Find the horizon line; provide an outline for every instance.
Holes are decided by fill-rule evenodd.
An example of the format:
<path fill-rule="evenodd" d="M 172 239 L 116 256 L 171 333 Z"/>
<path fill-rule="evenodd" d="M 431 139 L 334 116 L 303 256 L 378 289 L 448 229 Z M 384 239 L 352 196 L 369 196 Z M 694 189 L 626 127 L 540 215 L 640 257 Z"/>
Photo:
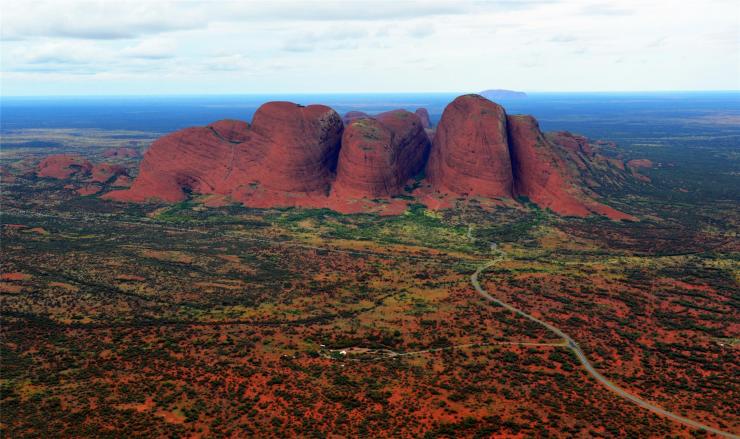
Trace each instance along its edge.
<path fill-rule="evenodd" d="M 203 93 L 170 93 L 154 94 L 148 93 L 76 94 L 0 94 L 0 100 L 7 98 L 79 98 L 112 97 L 192 97 L 225 96 L 289 96 L 303 95 L 307 96 L 330 95 L 417 95 L 421 94 L 436 95 L 453 95 L 480 94 L 480 92 L 466 91 L 375 91 L 368 92 L 358 91 L 312 92 L 284 92 L 225 92 Z M 638 93 L 653 94 L 684 93 L 740 93 L 740 89 L 687 89 L 665 90 L 594 90 L 564 91 L 542 90 L 532 91 L 508 89 L 493 89 L 505 91 L 522 92 L 529 94 L 634 94 Z M 522 99 L 525 97 L 515 97 L 512 99 Z"/>

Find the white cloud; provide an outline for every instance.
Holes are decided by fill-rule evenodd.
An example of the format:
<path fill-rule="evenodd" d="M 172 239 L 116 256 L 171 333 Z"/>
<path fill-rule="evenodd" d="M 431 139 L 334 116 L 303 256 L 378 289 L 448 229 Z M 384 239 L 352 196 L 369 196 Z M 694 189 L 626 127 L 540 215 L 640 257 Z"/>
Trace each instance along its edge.
<path fill-rule="evenodd" d="M 678 9 L 672 0 L 633 0 L 451 1 L 251 1 L 146 1 L 142 0 L 30 2 L 18 0 L 4 1 L 0 27 L 2 31 L 2 87 L 5 94 L 26 94 L 57 89 L 57 93 L 133 93 L 152 90 L 185 93 L 231 92 L 430 91 L 460 91 L 496 88 L 538 90 L 739 89 L 738 16 L 733 0 L 685 0 Z"/>
<path fill-rule="evenodd" d="M 153 59 L 161 59 L 172 58 L 176 51 L 176 44 L 173 40 L 167 39 L 145 39 L 132 46 L 124 48 L 120 53 L 125 56 L 136 58 Z"/>

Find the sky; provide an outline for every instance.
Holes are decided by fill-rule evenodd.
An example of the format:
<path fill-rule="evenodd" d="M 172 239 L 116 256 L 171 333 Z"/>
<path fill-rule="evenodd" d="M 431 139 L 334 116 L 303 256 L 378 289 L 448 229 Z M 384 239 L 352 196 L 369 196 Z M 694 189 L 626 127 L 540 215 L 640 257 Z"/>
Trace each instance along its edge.
<path fill-rule="evenodd" d="M 607 91 L 740 90 L 740 6 L 736 0 L 615 0 L 299 1 L 67 1 L 3 0 L 0 6 L 0 94 L 7 96 L 52 95 L 109 95 L 378 92 L 467 92 L 495 88 L 529 91 Z"/>

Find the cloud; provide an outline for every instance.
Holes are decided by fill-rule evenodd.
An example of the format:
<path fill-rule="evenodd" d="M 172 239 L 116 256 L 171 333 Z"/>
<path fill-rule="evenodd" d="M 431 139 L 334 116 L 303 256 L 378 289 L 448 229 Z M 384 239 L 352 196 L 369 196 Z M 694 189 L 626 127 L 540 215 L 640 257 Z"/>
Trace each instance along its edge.
<path fill-rule="evenodd" d="M 155 1 L 133 0 L 105 1 L 82 1 L 78 0 L 40 1 L 5 0 L 2 19 L 3 39 L 10 40 L 39 37 L 53 37 L 77 39 L 106 40 L 129 39 L 168 32 L 204 29 L 214 24 L 231 22 L 244 23 L 259 23 L 267 21 L 371 22 L 382 21 L 399 21 L 442 16 L 458 16 L 483 11 L 508 10 L 519 10 L 546 3 L 546 0 L 493 0 L 481 2 L 473 1 L 435 0 L 428 1 L 414 0 L 397 1 L 385 0 L 370 2 L 358 0 L 336 1 L 251 1 L 247 2 L 227 1 Z"/>
<path fill-rule="evenodd" d="M 501 87 L 544 90 L 689 87 L 736 87 L 738 50 L 735 8 L 733 1 L 688 0 L 669 14 L 664 11 L 673 6 L 672 0 L 537 0 L 533 1 L 503 0 L 408 0 L 368 2 L 364 0 L 251 1 L 221 0 L 146 1 L 142 0 L 48 1 L 1 0 L 3 92 L 8 94 L 128 92 L 166 91 L 171 93 L 301 91 L 429 91 L 470 90 Z M 583 76 L 583 71 L 600 71 L 604 74 Z"/>
<path fill-rule="evenodd" d="M 578 37 L 568 34 L 560 34 L 552 37 L 547 41 L 561 43 L 568 43 L 578 41 L 579 39 Z"/>
<path fill-rule="evenodd" d="M 282 45 L 282 49 L 289 52 L 309 52 L 323 48 L 339 50 L 356 48 L 358 46 L 354 41 L 360 40 L 366 38 L 370 33 L 362 29 L 330 28 L 323 31 L 309 31 L 297 33 L 293 33 Z"/>
<path fill-rule="evenodd" d="M 651 48 L 656 48 L 660 47 L 664 45 L 667 39 L 667 37 L 660 37 L 656 39 L 655 39 L 649 43 L 648 43 L 646 47 Z"/>
<path fill-rule="evenodd" d="M 435 33 L 435 29 L 433 25 L 429 23 L 420 23 L 408 30 L 407 34 L 411 37 L 416 38 L 424 38 L 434 34 Z"/>
<path fill-rule="evenodd" d="M 29 2 L 12 0 L 5 3 L 2 19 L 3 39 L 22 39 L 40 37 L 99 40 L 108 40 L 129 39 L 141 36 L 166 32 L 204 27 L 208 23 L 197 16 L 197 11 L 192 8 L 175 8 L 173 3 L 118 1 L 105 2 L 77 1 L 37 1 Z"/>
<path fill-rule="evenodd" d="M 604 3 L 593 4 L 587 5 L 581 8 L 581 13 L 585 15 L 598 16 L 618 16 L 631 15 L 636 11 L 612 4 Z"/>
<path fill-rule="evenodd" d="M 39 54 L 28 58 L 26 62 L 28 64 L 85 64 L 88 62 L 75 57 L 69 56 L 65 54 L 56 54 L 48 53 L 46 54 Z"/>
<path fill-rule="evenodd" d="M 152 40 L 143 40 L 133 46 L 127 47 L 120 51 L 121 55 L 134 58 L 151 59 L 163 59 L 175 57 L 174 56 L 177 46 L 172 40 L 156 39 Z"/>
<path fill-rule="evenodd" d="M 58 65 L 62 64 L 77 65 L 88 64 L 107 55 L 104 51 L 92 44 L 77 44 L 62 42 L 45 42 L 45 43 L 33 46 L 17 48 L 12 53 L 12 57 L 14 61 L 23 65 L 29 65 L 52 64 Z"/>

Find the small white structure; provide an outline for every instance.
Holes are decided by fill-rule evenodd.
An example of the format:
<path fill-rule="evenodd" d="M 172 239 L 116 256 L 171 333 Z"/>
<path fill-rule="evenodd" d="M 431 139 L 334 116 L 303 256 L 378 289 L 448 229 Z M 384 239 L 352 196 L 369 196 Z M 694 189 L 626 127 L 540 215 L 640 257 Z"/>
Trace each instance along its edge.
<path fill-rule="evenodd" d="M 342 355 L 345 356 L 347 355 L 347 351 L 343 350 L 339 352 L 341 356 Z"/>

